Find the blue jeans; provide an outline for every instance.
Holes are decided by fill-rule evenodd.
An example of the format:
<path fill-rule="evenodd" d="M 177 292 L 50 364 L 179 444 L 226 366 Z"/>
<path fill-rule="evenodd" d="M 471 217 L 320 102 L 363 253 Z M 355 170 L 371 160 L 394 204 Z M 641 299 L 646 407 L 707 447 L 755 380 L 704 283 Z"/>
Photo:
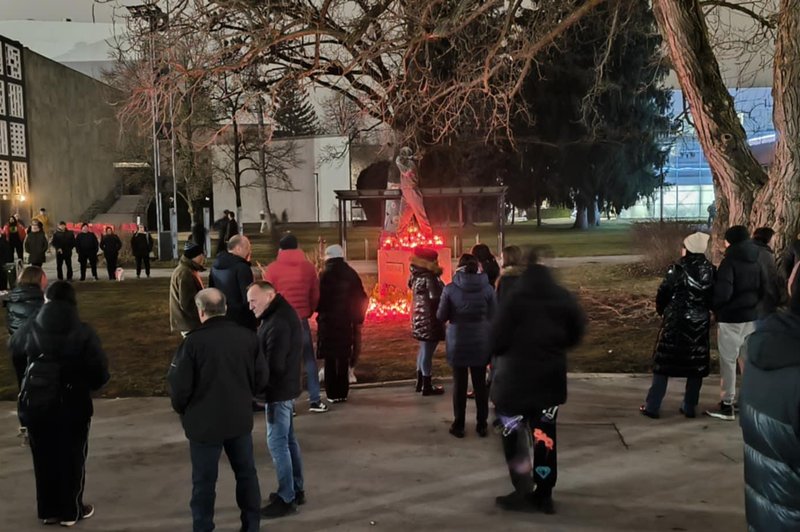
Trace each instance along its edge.
<path fill-rule="evenodd" d="M 296 492 L 303 491 L 303 483 L 302 462 L 300 448 L 294 434 L 293 425 L 293 400 L 268 403 L 266 408 L 267 424 L 267 443 L 275 468 L 278 480 L 277 494 L 286 504 L 294 501 Z"/>
<path fill-rule="evenodd" d="M 656 414 L 660 411 L 662 401 L 666 393 L 669 377 L 662 375 L 654 374 L 651 386 L 646 399 L 646 411 Z M 686 379 L 686 384 L 684 398 L 681 408 L 689 415 L 695 414 L 695 410 L 699 400 L 699 396 L 702 385 L 702 377 L 691 377 Z"/>
<path fill-rule="evenodd" d="M 423 376 L 431 376 L 432 372 L 432 365 L 433 355 L 438 344 L 438 341 L 419 341 L 419 348 L 417 360 L 417 370 L 421 372 Z"/>
<path fill-rule="evenodd" d="M 315 403 L 320 402 L 320 385 L 316 359 L 313 347 L 312 337 L 308 319 L 302 319 L 303 351 L 304 363 L 307 376 L 307 385 L 309 396 L 310 403 Z"/>
<path fill-rule="evenodd" d="M 214 530 L 215 485 L 217 480 L 220 455 L 224 449 L 236 477 L 236 500 L 241 512 L 241 530 L 245 532 L 258 532 L 260 525 L 260 509 L 261 495 L 254 460 L 252 435 L 248 433 L 239 437 L 227 440 L 222 443 L 206 444 L 189 440 L 192 466 L 192 480 L 193 486 L 190 506 L 192 512 L 194 532 L 208 532 Z"/>

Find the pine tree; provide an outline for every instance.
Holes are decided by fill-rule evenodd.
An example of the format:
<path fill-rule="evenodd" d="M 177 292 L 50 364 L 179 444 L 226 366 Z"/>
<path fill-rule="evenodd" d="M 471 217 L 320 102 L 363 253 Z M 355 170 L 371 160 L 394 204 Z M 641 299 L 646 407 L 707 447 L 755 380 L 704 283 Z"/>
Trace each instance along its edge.
<path fill-rule="evenodd" d="M 285 83 L 279 91 L 277 98 L 277 109 L 273 118 L 277 125 L 275 135 L 281 137 L 290 137 L 311 136 L 317 134 L 319 130 L 317 115 L 314 108 L 309 99 L 307 90 L 296 81 L 292 80 Z"/>

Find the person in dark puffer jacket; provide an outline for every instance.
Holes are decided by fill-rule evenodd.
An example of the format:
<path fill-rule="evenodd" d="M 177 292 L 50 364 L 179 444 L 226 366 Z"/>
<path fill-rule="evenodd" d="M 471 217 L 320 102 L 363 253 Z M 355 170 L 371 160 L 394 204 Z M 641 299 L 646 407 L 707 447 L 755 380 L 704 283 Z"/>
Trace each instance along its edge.
<path fill-rule="evenodd" d="M 750 238 L 748 229 L 743 226 L 732 226 L 725 233 L 726 250 L 724 258 L 719 267 L 714 289 L 713 309 L 718 323 L 718 343 L 720 362 L 721 386 L 721 400 L 717 408 L 706 411 L 706 415 L 728 421 L 735 420 L 736 369 L 738 360 L 739 368 L 743 369 L 743 360 L 739 360 L 739 352 L 747 336 L 754 331 L 758 314 L 758 307 L 765 295 L 768 282 L 766 272 L 759 262 L 759 250 Z"/>
<path fill-rule="evenodd" d="M 549 269 L 539 264 L 533 251 L 528 258 L 528 266 L 517 287 L 500 306 L 492 327 L 493 379 L 490 395 L 496 407 L 498 428 L 502 430 L 504 452 L 515 491 L 508 495 L 497 497 L 496 504 L 505 510 L 555 512 L 551 493 L 557 481 L 557 436 L 556 431 L 558 408 L 567 400 L 567 350 L 581 342 L 586 326 L 586 318 L 576 298 L 556 282 Z"/>
<path fill-rule="evenodd" d="M 421 392 L 423 396 L 441 395 L 445 392 L 442 386 L 433 386 L 432 381 L 432 360 L 437 344 L 445 338 L 444 325 L 438 320 L 436 315 L 444 286 L 441 279 L 442 269 L 438 263 L 438 254 L 435 250 L 426 248 L 416 248 L 411 259 L 410 274 L 408 285 L 412 293 L 412 312 L 411 316 L 412 336 L 419 341 L 419 347 L 417 359 L 417 373 L 416 392 Z"/>
<path fill-rule="evenodd" d="M 486 369 L 490 356 L 489 333 L 491 321 L 495 315 L 496 303 L 494 291 L 485 273 L 479 273 L 479 262 L 473 255 L 463 254 L 459 260 L 458 267 L 452 282 L 445 287 L 437 313 L 437 318 L 442 322 L 449 322 L 446 332 L 446 345 L 447 359 L 453 370 L 453 402 L 454 420 L 450 428 L 450 433 L 457 438 L 464 438 L 464 432 L 468 374 L 471 375 L 476 400 L 477 418 L 476 430 L 480 437 L 486 437 L 488 429 L 488 391 L 486 385 Z"/>
<path fill-rule="evenodd" d="M 360 343 L 360 330 L 365 318 L 368 301 L 362 282 L 357 272 L 345 262 L 343 249 L 338 244 L 326 247 L 325 258 L 325 267 L 320 276 L 320 296 L 317 311 L 318 334 L 317 357 L 325 361 L 325 387 L 328 400 L 335 403 L 347 401 L 349 392 L 349 369 L 351 361 L 357 356 L 357 350 Z"/>
<path fill-rule="evenodd" d="M 98 260 L 97 256 L 99 249 L 99 243 L 97 237 L 93 232 L 89 231 L 89 227 L 87 223 L 81 224 L 81 232 L 75 237 L 75 247 L 77 252 L 81 273 L 81 281 L 85 280 L 86 276 L 87 262 L 91 267 L 91 272 L 95 280 L 99 280 L 97 273 L 97 264 Z"/>
<path fill-rule="evenodd" d="M 106 262 L 107 271 L 109 280 L 116 280 L 116 272 L 118 265 L 118 260 L 119 254 L 123 246 L 121 240 L 118 235 L 114 234 L 114 228 L 108 225 L 105 229 L 105 233 L 102 238 L 100 244 L 100 248 L 103 252 Z"/>
<path fill-rule="evenodd" d="M 715 269 L 705 256 L 710 235 L 697 231 L 683 240 L 683 257 L 670 267 L 664 280 L 659 287 L 656 299 L 656 311 L 663 319 L 654 355 L 653 379 L 645 404 L 640 407 L 640 413 L 651 418 L 658 418 L 662 401 L 667 389 L 668 379 L 674 377 L 686 378 L 685 398 L 679 411 L 689 418 L 694 418 L 703 378 L 709 374 L 710 364 L 710 308 L 713 296 Z"/>
<path fill-rule="evenodd" d="M 44 291 L 47 285 L 47 278 L 43 270 L 37 266 L 27 266 L 21 273 L 15 287 L 9 292 L 7 304 L 7 317 L 6 321 L 9 335 L 13 335 L 23 324 L 37 314 L 44 303 Z"/>
<path fill-rule="evenodd" d="M 745 508 L 748 527 L 751 532 L 787 532 L 800 530 L 800 273 L 800 265 L 795 265 L 790 286 L 791 297 L 789 310 L 773 314 L 761 322 L 745 343 L 746 367 L 743 376 L 740 401 L 740 419 L 744 442 Z"/>
<path fill-rule="evenodd" d="M 222 291 L 226 298 L 227 304 L 227 317 L 242 326 L 252 330 L 256 330 L 257 320 L 248 307 L 247 298 L 247 289 L 253 283 L 254 279 L 250 261 L 252 248 L 249 239 L 242 235 L 236 235 L 227 242 L 227 250 L 218 254 L 212 266 L 209 277 L 209 287 L 217 288 Z"/>

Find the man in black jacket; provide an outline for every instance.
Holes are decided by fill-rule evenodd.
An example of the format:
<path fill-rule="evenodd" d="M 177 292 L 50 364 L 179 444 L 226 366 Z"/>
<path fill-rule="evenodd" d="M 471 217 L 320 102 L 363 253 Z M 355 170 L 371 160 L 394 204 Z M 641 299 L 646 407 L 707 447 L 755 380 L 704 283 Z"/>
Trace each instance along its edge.
<path fill-rule="evenodd" d="M 299 445 L 294 435 L 292 414 L 294 401 L 300 394 L 302 334 L 302 327 L 297 314 L 288 302 L 267 281 L 257 281 L 251 285 L 247 292 L 247 300 L 251 309 L 260 322 L 258 333 L 259 347 L 268 368 L 268 383 L 265 390 L 267 427 L 267 443 L 275 468 L 278 479 L 278 491 L 269 495 L 270 503 L 262 509 L 262 515 L 267 518 L 277 518 L 296 512 L 297 506 L 305 502 L 301 453 Z"/>
<path fill-rule="evenodd" d="M 725 233 L 726 249 L 724 258 L 719 267 L 714 289 L 713 307 L 718 324 L 718 345 L 720 361 L 721 385 L 721 400 L 717 408 L 705 412 L 708 416 L 729 421 L 735 420 L 734 402 L 736 387 L 736 369 L 739 352 L 747 337 L 754 331 L 758 313 L 758 307 L 765 295 L 768 283 L 766 271 L 759 262 L 759 250 L 750 238 L 749 232 L 745 226 L 732 226 Z"/>
<path fill-rule="evenodd" d="M 64 221 L 60 221 L 52 237 L 51 241 L 52 245 L 56 252 L 57 274 L 59 280 L 64 280 L 63 267 L 66 264 L 67 274 L 67 280 L 71 281 L 73 277 L 72 258 L 72 253 L 75 246 L 75 236 L 72 230 L 68 230 Z"/>
<path fill-rule="evenodd" d="M 791 284 L 790 311 L 773 314 L 758 324 L 757 329 L 748 339 L 745 346 L 746 358 L 741 391 L 741 424 L 744 440 L 746 517 L 750 530 L 756 532 L 800 530 L 800 447 L 800 331 L 800 277 L 797 273 L 800 266 L 796 266 Z"/>
<path fill-rule="evenodd" d="M 256 330 L 256 319 L 247 307 L 247 289 L 253 282 L 254 278 L 250 262 L 251 252 L 251 245 L 249 239 L 241 234 L 233 237 L 228 241 L 227 250 L 220 253 L 216 258 L 212 266 L 209 278 L 209 287 L 216 287 L 225 295 L 227 302 L 227 317 L 239 324 L 252 330 Z"/>
<path fill-rule="evenodd" d="M 190 443 L 193 488 L 191 506 L 195 532 L 213 530 L 215 490 L 220 454 L 224 449 L 236 477 L 237 502 L 241 512 L 241 531 L 254 532 L 259 530 L 260 491 L 253 455 L 251 398 L 265 386 L 266 368 L 259 352 L 258 341 L 255 334 L 225 318 L 226 303 L 224 295 L 217 289 L 204 289 L 194 298 L 202 326 L 190 332 L 174 357 L 167 376 L 173 409 L 180 415 L 186 436 Z"/>
<path fill-rule="evenodd" d="M 99 243 L 95 234 L 90 231 L 87 223 L 82 223 L 80 234 L 76 236 L 76 247 L 81 273 L 81 281 L 85 281 L 87 262 L 91 267 L 91 272 L 95 281 L 99 280 L 97 273 L 97 267 L 99 247 Z"/>

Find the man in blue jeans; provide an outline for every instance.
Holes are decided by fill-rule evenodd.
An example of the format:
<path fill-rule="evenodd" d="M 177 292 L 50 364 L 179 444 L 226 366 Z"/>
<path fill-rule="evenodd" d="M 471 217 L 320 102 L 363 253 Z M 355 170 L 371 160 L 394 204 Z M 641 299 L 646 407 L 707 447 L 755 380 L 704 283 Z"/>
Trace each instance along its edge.
<path fill-rule="evenodd" d="M 292 413 L 294 400 L 300 395 L 302 328 L 298 315 L 289 303 L 267 281 L 256 281 L 247 290 L 248 305 L 260 322 L 257 332 L 260 351 L 267 365 L 269 377 L 265 390 L 267 426 L 267 443 L 278 478 L 278 490 L 269 496 L 269 502 L 260 512 L 265 519 L 281 517 L 297 512 L 297 506 L 305 503 L 301 454 L 299 445 L 294 434 Z"/>
<path fill-rule="evenodd" d="M 266 385 L 266 368 L 255 333 L 226 318 L 226 301 L 222 291 L 212 288 L 199 291 L 195 298 L 201 325 L 189 333 L 173 359 L 167 377 L 173 408 L 180 416 L 190 447 L 193 486 L 190 506 L 192 512 L 194 532 L 208 532 L 214 530 L 215 488 L 221 451 L 225 451 L 236 477 L 236 500 L 241 512 L 241 530 L 245 532 L 257 532 L 260 525 L 259 509 L 261 498 L 253 452 L 251 398 Z"/>

